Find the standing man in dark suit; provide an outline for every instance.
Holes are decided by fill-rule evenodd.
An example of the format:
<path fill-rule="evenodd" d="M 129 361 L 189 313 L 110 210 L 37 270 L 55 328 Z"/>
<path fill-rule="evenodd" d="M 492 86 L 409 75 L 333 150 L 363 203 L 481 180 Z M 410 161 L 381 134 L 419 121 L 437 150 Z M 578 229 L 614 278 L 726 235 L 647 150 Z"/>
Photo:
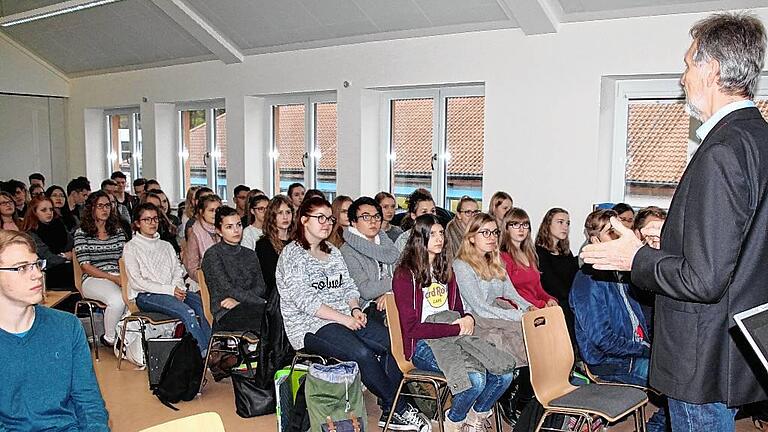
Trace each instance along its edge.
<path fill-rule="evenodd" d="M 765 28 L 757 18 L 745 14 L 716 14 L 696 23 L 690 31 L 693 41 L 685 56 L 686 69 L 681 79 L 690 114 L 704 122 L 696 132 L 702 143 L 690 162 L 674 195 L 658 249 L 643 244 L 616 220 L 612 220 L 612 227 L 622 235 L 619 239 L 586 247 L 582 254 L 584 260 L 600 269 L 631 270 L 632 282 L 643 289 L 657 292 L 650 383 L 669 397 L 669 412 L 673 431 L 734 431 L 734 414 L 738 406 L 767 399 L 765 376 L 751 361 L 753 354 L 742 346 L 732 318 L 734 314 L 768 302 L 768 280 L 765 273 L 768 266 L 768 126 L 752 100 L 763 65 L 766 46 Z"/>

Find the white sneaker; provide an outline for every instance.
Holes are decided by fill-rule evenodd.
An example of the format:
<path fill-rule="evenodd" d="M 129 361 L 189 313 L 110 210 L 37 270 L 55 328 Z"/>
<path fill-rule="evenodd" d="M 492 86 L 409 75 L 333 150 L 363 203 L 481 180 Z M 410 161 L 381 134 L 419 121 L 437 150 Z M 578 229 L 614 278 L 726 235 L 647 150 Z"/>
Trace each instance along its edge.
<path fill-rule="evenodd" d="M 400 412 L 400 417 L 408 424 L 414 427 L 417 432 L 431 432 L 431 423 L 428 418 L 424 415 L 415 407 L 409 404 L 408 404 L 406 409 L 401 413 Z"/>
<path fill-rule="evenodd" d="M 490 418 L 493 411 L 491 410 L 484 412 L 478 413 L 472 408 L 468 414 L 466 420 L 466 426 L 465 428 L 466 432 L 487 432 L 491 430 Z"/>

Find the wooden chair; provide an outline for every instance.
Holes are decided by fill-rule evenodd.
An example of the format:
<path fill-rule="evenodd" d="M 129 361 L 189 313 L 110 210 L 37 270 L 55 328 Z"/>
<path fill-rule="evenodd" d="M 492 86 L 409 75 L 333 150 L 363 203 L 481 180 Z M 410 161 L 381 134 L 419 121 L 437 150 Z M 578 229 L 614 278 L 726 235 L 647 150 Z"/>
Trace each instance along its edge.
<path fill-rule="evenodd" d="M 420 370 L 415 367 L 412 362 L 406 359 L 404 351 L 402 333 L 397 306 L 393 293 L 385 293 L 386 313 L 391 346 L 391 353 L 403 375 L 392 406 L 397 406 L 400 396 L 407 396 L 435 401 L 437 405 L 436 416 L 440 432 L 444 432 L 444 406 L 448 397 L 448 381 L 442 373 Z M 410 382 L 419 382 L 432 386 L 435 396 L 409 393 L 403 391 Z M 502 426 L 498 404 L 495 408 L 495 422 L 497 432 L 502 432 Z M 383 431 L 388 429 L 394 410 L 391 410 Z"/>
<path fill-rule="evenodd" d="M 577 430 L 581 430 L 585 423 L 591 431 L 594 419 L 601 418 L 611 423 L 634 414 L 635 431 L 645 432 L 644 406 L 649 402 L 644 391 L 630 386 L 607 385 L 595 383 L 577 387 L 570 384 L 569 378 L 574 359 L 573 351 L 561 307 L 548 307 L 539 310 L 528 312 L 523 315 L 523 332 L 529 364 L 531 384 L 538 400 L 544 408 L 544 413 L 535 430 L 541 430 L 546 418 L 554 414 L 561 414 L 578 417 Z"/>
<path fill-rule="evenodd" d="M 83 273 L 82 268 L 74 250 L 72 252 L 72 261 L 75 287 L 81 296 L 81 300 L 77 301 L 75 305 L 75 315 L 77 316 L 81 308 L 82 307 L 86 307 L 91 329 L 91 345 L 94 352 L 96 361 L 100 361 L 99 354 L 99 337 L 96 333 L 94 322 L 94 311 L 106 309 L 106 305 L 98 300 L 90 299 L 85 296 L 82 290 L 82 277 Z"/>
<path fill-rule="evenodd" d="M 222 352 L 234 354 L 244 354 L 244 352 L 240 352 L 239 349 L 242 339 L 250 344 L 254 344 L 259 343 L 259 337 L 252 333 L 214 330 L 211 335 L 204 362 L 203 375 L 201 381 L 199 392 L 200 393 L 207 382 L 206 375 L 210 356 L 212 352 Z M 203 271 L 200 268 L 197 272 L 198 282 L 205 318 L 213 329 L 213 315 L 211 310 L 210 295 Z M 214 345 L 215 340 L 226 341 L 223 348 L 218 345 Z M 235 348 L 227 348 L 231 343 Z M 250 370 L 250 364 L 246 361 L 246 365 Z"/>
<path fill-rule="evenodd" d="M 648 394 L 652 394 L 656 396 L 661 396 L 661 393 L 654 389 L 653 388 L 639 385 L 622 383 L 605 381 L 591 371 L 586 363 L 583 364 L 584 371 L 589 379 L 595 383 L 607 385 L 616 385 L 632 387 L 637 388 L 644 391 Z"/>
<path fill-rule="evenodd" d="M 216 412 L 206 412 L 174 420 L 139 431 L 142 432 L 225 432 L 224 426 L 221 417 Z"/>
<path fill-rule="evenodd" d="M 124 258 L 120 258 L 119 263 L 121 286 L 123 301 L 128 309 L 129 314 L 122 318 L 123 325 L 120 340 L 124 342 L 127 331 L 136 331 L 128 329 L 128 324 L 134 321 L 139 324 L 142 345 L 147 373 L 149 374 L 147 343 L 146 342 L 146 324 L 159 325 L 173 323 L 180 323 L 182 320 L 157 312 L 144 312 L 140 311 L 134 301 L 129 300 L 128 291 L 129 290 L 128 273 L 125 265 Z M 124 349 L 119 349 L 117 369 L 120 370 L 123 357 L 124 357 Z"/>

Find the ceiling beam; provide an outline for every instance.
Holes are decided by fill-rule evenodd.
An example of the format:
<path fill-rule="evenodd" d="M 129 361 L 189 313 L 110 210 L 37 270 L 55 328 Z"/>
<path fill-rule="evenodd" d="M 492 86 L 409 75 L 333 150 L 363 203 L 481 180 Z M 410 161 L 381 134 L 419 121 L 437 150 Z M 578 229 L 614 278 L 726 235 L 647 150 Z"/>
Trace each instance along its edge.
<path fill-rule="evenodd" d="M 526 35 L 531 35 L 552 33 L 556 33 L 560 22 L 559 16 L 562 16 L 562 11 L 557 0 L 497 0 L 499 5 L 509 17 L 515 20 Z"/>
<path fill-rule="evenodd" d="M 242 63 L 244 59 L 244 55 L 233 42 L 232 42 L 220 31 L 213 26 L 198 12 L 189 5 L 183 0 L 150 0 L 198 41 L 212 52 L 218 59 L 227 64 Z"/>

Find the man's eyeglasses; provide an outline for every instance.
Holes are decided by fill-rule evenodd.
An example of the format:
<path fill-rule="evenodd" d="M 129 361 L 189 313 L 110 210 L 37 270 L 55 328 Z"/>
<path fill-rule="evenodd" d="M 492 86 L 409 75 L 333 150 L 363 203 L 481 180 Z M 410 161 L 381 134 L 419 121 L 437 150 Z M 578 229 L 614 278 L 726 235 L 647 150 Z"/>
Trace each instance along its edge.
<path fill-rule="evenodd" d="M 146 223 L 159 223 L 160 220 L 159 217 L 148 217 L 146 218 L 141 218 L 140 221 Z"/>
<path fill-rule="evenodd" d="M 382 220 L 382 216 L 378 213 L 373 215 L 366 213 L 361 214 L 363 215 L 358 215 L 357 218 L 359 220 L 361 219 L 366 222 L 372 221 L 379 222 Z"/>
<path fill-rule="evenodd" d="M 318 215 L 307 215 L 307 217 L 309 217 L 316 218 L 320 224 L 325 224 L 328 222 L 332 223 L 330 224 L 335 224 L 337 220 L 335 217 L 331 216 L 326 216 L 322 214 Z"/>
<path fill-rule="evenodd" d="M 529 222 L 508 222 L 506 225 L 507 228 L 518 229 L 522 228 L 523 229 L 530 229 L 530 226 L 531 227 Z"/>
<path fill-rule="evenodd" d="M 490 238 L 491 236 L 495 237 L 499 237 L 501 232 L 497 229 L 493 230 L 489 230 L 485 229 L 487 230 L 479 230 L 477 233 L 482 235 L 485 238 Z"/>
<path fill-rule="evenodd" d="M 16 267 L 0 268 L 0 271 L 12 272 L 16 272 L 22 275 L 27 275 L 31 273 L 34 269 L 41 271 L 45 270 L 46 266 L 46 259 L 42 259 L 36 261 L 32 263 L 22 264 Z"/>

